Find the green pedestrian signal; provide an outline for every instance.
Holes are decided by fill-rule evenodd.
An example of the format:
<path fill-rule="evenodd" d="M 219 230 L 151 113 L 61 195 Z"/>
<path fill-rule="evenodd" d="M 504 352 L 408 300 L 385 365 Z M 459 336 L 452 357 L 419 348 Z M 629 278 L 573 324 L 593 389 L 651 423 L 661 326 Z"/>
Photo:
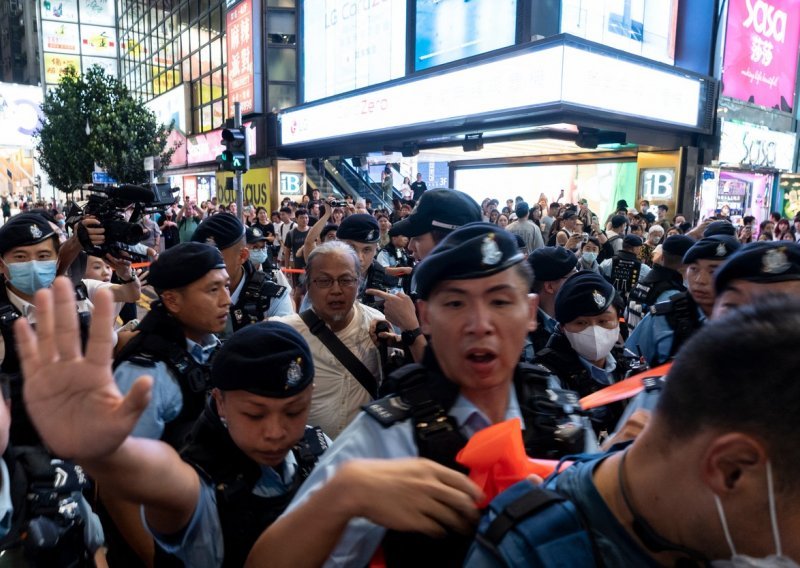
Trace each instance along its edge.
<path fill-rule="evenodd" d="M 225 149 L 216 159 L 223 171 L 244 172 L 249 171 L 249 151 L 245 128 L 244 126 L 237 129 L 233 128 L 222 130 L 222 143 Z"/>

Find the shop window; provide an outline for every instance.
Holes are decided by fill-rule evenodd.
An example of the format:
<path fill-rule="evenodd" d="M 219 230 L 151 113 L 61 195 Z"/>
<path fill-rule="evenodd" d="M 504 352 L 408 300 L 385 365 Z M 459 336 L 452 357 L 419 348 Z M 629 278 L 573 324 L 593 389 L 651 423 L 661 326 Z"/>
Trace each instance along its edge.
<path fill-rule="evenodd" d="M 269 84 L 268 89 L 268 106 L 272 109 L 282 109 L 294 106 L 297 104 L 297 100 L 296 85 Z"/>
<path fill-rule="evenodd" d="M 296 51 L 292 49 L 273 48 L 267 50 L 268 81 L 296 81 Z"/>

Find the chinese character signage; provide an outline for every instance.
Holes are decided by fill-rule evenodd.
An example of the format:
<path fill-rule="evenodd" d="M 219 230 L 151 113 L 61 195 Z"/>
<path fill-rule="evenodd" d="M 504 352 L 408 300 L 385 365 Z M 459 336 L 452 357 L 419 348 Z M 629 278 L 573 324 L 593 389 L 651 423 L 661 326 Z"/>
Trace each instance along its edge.
<path fill-rule="evenodd" d="M 730 0 L 729 4 L 722 78 L 722 95 L 791 113 L 795 96 L 795 85 L 800 37 L 800 0 Z"/>
<path fill-rule="evenodd" d="M 114 0 L 44 0 L 40 0 L 41 10 L 41 46 L 45 68 L 45 84 L 52 85 L 58 83 L 62 72 L 71 64 L 79 73 L 86 72 L 89 67 L 96 64 L 101 66 L 109 76 L 117 76 L 117 59 L 118 41 L 116 36 Z"/>
<path fill-rule="evenodd" d="M 260 59 L 254 61 L 254 54 L 257 54 L 258 37 L 253 37 L 254 23 L 257 16 L 253 9 L 253 0 L 244 0 L 228 8 L 226 26 L 228 117 L 234 117 L 234 102 L 240 102 L 242 115 L 260 111 L 260 101 L 258 96 L 256 76 L 260 74 Z"/>

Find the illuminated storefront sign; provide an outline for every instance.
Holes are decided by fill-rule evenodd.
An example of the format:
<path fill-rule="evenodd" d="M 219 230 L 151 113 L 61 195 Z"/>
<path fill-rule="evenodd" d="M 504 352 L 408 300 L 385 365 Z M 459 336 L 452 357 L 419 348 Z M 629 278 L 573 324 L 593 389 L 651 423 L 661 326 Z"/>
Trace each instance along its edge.
<path fill-rule="evenodd" d="M 322 140 L 330 138 L 426 124 L 478 115 L 557 104 L 569 104 L 691 129 L 704 130 L 709 128 L 700 112 L 705 79 L 688 75 L 676 70 L 645 65 L 572 45 L 552 46 L 446 72 L 433 76 L 411 79 L 400 84 L 360 94 L 349 95 L 333 101 L 285 110 L 280 116 L 281 144 L 288 145 Z"/>
<path fill-rule="evenodd" d="M 738 123 L 727 120 L 722 120 L 719 162 L 723 164 L 742 165 L 749 167 L 776 169 L 786 171 L 791 171 L 794 157 L 796 142 L 795 134 L 775 131 L 747 123 Z"/>
<path fill-rule="evenodd" d="M 796 0 L 729 0 L 723 65 L 722 94 L 744 101 L 752 100 L 756 104 L 792 113 L 795 95 L 795 86 L 800 40 L 800 3 Z"/>

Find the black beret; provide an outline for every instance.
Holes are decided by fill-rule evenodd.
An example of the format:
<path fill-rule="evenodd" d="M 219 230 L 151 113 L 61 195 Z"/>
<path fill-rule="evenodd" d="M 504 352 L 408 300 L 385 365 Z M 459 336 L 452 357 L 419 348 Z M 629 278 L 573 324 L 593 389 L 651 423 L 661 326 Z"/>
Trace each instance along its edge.
<path fill-rule="evenodd" d="M 566 324 L 582 316 L 596 316 L 605 312 L 614 302 L 616 293 L 613 285 L 601 275 L 592 271 L 581 271 L 569 277 L 563 284 L 556 295 L 555 302 L 555 319 L 562 324 Z"/>
<path fill-rule="evenodd" d="M 490 223 L 479 222 L 468 224 L 455 230 L 439 243 L 433 250 L 416 268 L 414 274 L 414 282 L 418 297 L 426 300 L 437 283 L 446 280 L 460 280 L 484 278 L 503 271 L 524 260 L 524 256 L 519 250 L 516 239 L 511 233 Z"/>
<path fill-rule="evenodd" d="M 249 244 L 268 240 L 266 236 L 260 228 L 256 227 L 247 227 L 245 235 L 246 235 L 246 243 Z"/>
<path fill-rule="evenodd" d="M 180 288 L 198 280 L 212 270 L 225 268 L 224 261 L 219 250 L 210 244 L 191 242 L 177 244 L 168 249 L 157 258 L 150 266 L 148 282 L 158 291 Z"/>
<path fill-rule="evenodd" d="M 389 232 L 390 236 L 403 235 L 409 237 L 417 237 L 433 230 L 450 231 L 469 223 L 481 221 L 482 215 L 480 207 L 469 195 L 459 191 L 445 188 L 438 188 L 425 191 L 420 198 L 415 208 L 410 215 L 394 224 Z"/>
<path fill-rule="evenodd" d="M 705 237 L 693 244 L 685 254 L 683 258 L 683 264 L 689 264 L 701 259 L 706 260 L 723 260 L 730 256 L 741 247 L 741 243 L 734 237 L 727 235 L 715 235 L 710 237 Z"/>
<path fill-rule="evenodd" d="M 723 220 L 717 220 L 710 223 L 703 232 L 703 237 L 708 237 L 716 235 L 725 235 L 736 236 L 736 229 L 731 222 Z"/>
<path fill-rule="evenodd" d="M 288 398 L 301 392 L 312 383 L 314 376 L 314 367 L 311 352 L 305 339 L 293 328 L 281 322 L 268 321 L 254 324 L 241 329 L 222 345 L 213 360 L 210 379 L 211 386 L 224 391 L 241 390 L 271 398 Z"/>
<path fill-rule="evenodd" d="M 552 281 L 558 280 L 565 277 L 574 270 L 578 263 L 578 258 L 574 253 L 564 247 L 552 246 L 545 246 L 537 249 L 530 253 L 527 260 L 533 271 L 535 281 L 539 282 Z"/>
<path fill-rule="evenodd" d="M 380 227 L 376 218 L 368 214 L 353 214 L 344 218 L 338 228 L 336 235 L 339 240 L 349 240 L 364 243 L 377 243 L 380 239 Z"/>
<path fill-rule="evenodd" d="M 785 241 L 767 242 L 763 241 L 748 244 L 744 246 L 730 257 L 715 273 L 715 286 L 717 294 L 723 292 L 732 281 L 740 279 L 760 283 L 767 283 L 800 280 L 800 245 Z"/>
<path fill-rule="evenodd" d="M 28 213 L 20 213 L 10 218 L 0 229 L 0 255 L 4 254 L 10 250 L 17 247 L 37 244 L 55 235 L 55 231 L 51 224 L 40 214 L 30 212 Z"/>
<path fill-rule="evenodd" d="M 666 238 L 662 246 L 662 249 L 665 253 L 683 257 L 689 249 L 694 245 L 696 241 L 690 237 L 683 235 L 673 235 Z"/>
<path fill-rule="evenodd" d="M 635 247 L 642 246 L 643 242 L 642 238 L 637 235 L 633 234 L 628 234 L 623 237 L 623 245 L 631 247 Z"/>
<path fill-rule="evenodd" d="M 216 246 L 219 250 L 223 250 L 239 242 L 245 234 L 245 228 L 241 221 L 234 215 L 229 213 L 219 213 L 211 216 L 202 221 L 193 234 L 191 238 L 192 242 L 206 243 Z"/>

